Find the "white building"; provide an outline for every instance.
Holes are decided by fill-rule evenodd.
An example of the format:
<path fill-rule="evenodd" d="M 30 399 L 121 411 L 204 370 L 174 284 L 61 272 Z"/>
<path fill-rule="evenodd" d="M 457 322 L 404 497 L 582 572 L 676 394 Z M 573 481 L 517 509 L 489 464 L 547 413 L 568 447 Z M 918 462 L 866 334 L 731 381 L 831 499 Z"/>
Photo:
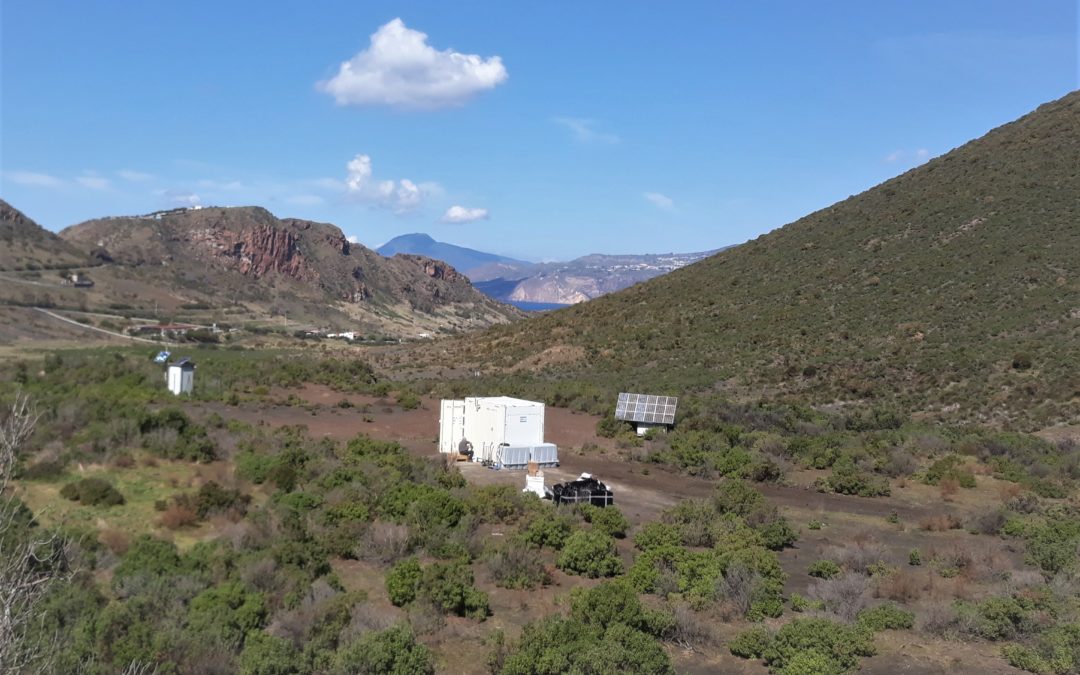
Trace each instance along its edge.
<path fill-rule="evenodd" d="M 191 393 L 193 389 L 193 382 L 195 366 L 188 358 L 184 358 L 167 366 L 167 388 L 175 395 L 179 395 L 185 393 Z"/>
<path fill-rule="evenodd" d="M 474 461 L 491 463 L 508 467 L 523 468 L 530 460 L 549 466 L 558 465 L 557 447 L 544 441 L 545 407 L 543 403 L 501 396 L 497 397 L 468 397 L 463 400 L 442 400 L 441 405 L 439 451 L 446 454 L 458 452 L 464 439 L 471 448 Z"/>

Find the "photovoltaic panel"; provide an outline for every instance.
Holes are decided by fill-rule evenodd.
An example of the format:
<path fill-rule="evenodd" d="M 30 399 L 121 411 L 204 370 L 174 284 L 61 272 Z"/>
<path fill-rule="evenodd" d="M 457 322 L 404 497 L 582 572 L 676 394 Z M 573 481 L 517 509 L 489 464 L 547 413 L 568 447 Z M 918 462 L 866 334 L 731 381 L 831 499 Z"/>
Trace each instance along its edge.
<path fill-rule="evenodd" d="M 674 425 L 677 402 L 677 397 L 660 396 L 629 393 L 619 393 L 615 415 L 618 420 L 636 422 Z"/>

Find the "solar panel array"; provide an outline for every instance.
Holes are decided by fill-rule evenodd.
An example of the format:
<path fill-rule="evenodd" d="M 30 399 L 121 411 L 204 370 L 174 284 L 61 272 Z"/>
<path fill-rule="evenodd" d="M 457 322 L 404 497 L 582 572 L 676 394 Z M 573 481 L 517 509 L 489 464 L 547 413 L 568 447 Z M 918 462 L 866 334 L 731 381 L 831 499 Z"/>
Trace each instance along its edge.
<path fill-rule="evenodd" d="M 624 421 L 674 425 L 677 397 L 659 396 L 629 393 L 620 393 L 618 399 L 615 415 L 617 419 Z"/>

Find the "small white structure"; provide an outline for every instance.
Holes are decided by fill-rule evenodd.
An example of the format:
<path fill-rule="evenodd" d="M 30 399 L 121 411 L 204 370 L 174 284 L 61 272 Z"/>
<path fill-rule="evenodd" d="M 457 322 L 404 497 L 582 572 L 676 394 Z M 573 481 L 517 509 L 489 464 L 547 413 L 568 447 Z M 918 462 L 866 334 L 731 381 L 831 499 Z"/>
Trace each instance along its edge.
<path fill-rule="evenodd" d="M 191 393 L 193 389 L 193 383 L 195 364 L 188 358 L 183 358 L 176 362 L 169 364 L 167 368 L 167 388 L 175 395 L 179 395 L 185 393 Z"/>
<path fill-rule="evenodd" d="M 510 467 L 523 468 L 531 460 L 549 466 L 558 464 L 556 446 L 544 442 L 545 407 L 543 403 L 501 396 L 497 397 L 468 397 L 463 400 L 442 400 L 441 405 L 439 449 L 441 453 L 456 453 L 466 440 L 473 453 L 472 460 Z"/>
<path fill-rule="evenodd" d="M 535 475 L 526 475 L 526 485 L 522 492 L 530 492 L 535 494 L 542 499 L 546 497 L 546 492 L 544 475 L 542 471 L 538 471 Z"/>

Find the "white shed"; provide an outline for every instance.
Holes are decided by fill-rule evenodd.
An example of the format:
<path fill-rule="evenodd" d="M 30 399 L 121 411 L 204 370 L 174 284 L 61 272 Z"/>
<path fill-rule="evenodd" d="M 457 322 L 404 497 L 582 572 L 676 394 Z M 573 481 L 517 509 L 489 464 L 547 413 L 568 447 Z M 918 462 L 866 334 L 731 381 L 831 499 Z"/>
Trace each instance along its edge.
<path fill-rule="evenodd" d="M 543 403 L 501 396 L 497 397 L 468 397 L 463 400 L 445 400 L 441 402 L 440 433 L 439 448 L 442 453 L 456 453 L 463 439 L 472 446 L 474 461 L 524 467 L 535 455 L 543 454 L 547 460 L 543 464 L 558 465 L 556 446 L 544 442 L 545 407 Z"/>
<path fill-rule="evenodd" d="M 184 358 L 176 362 L 169 364 L 167 368 L 167 388 L 175 395 L 179 395 L 183 393 L 191 393 L 193 389 L 193 381 L 195 365 L 189 358 Z"/>

